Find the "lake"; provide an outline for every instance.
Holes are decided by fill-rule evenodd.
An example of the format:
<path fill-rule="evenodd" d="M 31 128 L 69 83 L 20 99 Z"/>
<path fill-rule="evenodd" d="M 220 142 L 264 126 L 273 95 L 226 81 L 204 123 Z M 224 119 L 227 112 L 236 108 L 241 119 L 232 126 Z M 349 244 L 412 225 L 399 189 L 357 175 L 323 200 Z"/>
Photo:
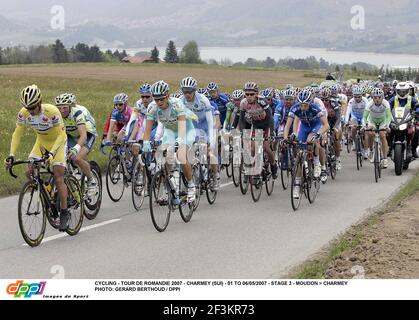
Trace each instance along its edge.
<path fill-rule="evenodd" d="M 287 47 L 200 47 L 201 58 L 204 60 L 214 59 L 218 61 L 228 58 L 234 62 L 245 62 L 249 57 L 259 60 L 264 60 L 268 56 L 276 60 L 287 57 L 298 58 L 305 58 L 312 55 L 318 59 L 322 58 L 331 63 L 346 64 L 350 64 L 356 62 L 363 62 L 375 65 L 379 67 L 384 64 L 386 66 L 404 66 L 419 67 L 419 55 L 395 54 L 382 54 L 363 52 L 332 51 L 325 49 L 309 48 Z M 129 55 L 133 55 L 140 51 L 151 51 L 153 48 L 131 48 L 126 50 Z M 160 47 L 160 58 L 164 58 L 166 48 Z M 115 48 L 109 48 L 114 52 Z M 178 48 L 179 53 L 182 48 Z"/>

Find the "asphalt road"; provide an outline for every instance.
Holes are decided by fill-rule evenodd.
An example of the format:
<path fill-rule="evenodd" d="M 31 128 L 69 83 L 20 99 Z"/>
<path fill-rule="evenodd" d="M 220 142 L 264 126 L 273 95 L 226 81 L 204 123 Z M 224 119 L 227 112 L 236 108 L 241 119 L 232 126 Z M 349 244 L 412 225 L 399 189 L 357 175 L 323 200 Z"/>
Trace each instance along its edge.
<path fill-rule="evenodd" d="M 110 201 L 105 191 L 103 207 L 96 220 L 84 222 L 82 232 L 73 238 L 60 233 L 48 226 L 44 241 L 37 249 L 25 246 L 19 230 L 17 216 L 17 197 L 0 199 L 0 278 L 41 279 L 63 277 L 73 279 L 111 278 L 134 279 L 199 279 L 278 278 L 286 274 L 289 269 L 316 252 L 349 227 L 364 217 L 370 209 L 379 206 L 404 184 L 419 168 L 419 161 L 414 162 L 402 177 L 396 177 L 392 165 L 384 173 L 382 179 L 377 185 L 374 180 L 373 167 L 368 163 L 360 172 L 356 172 L 354 156 L 345 154 L 343 160 L 344 169 L 335 180 L 322 187 L 315 203 L 311 206 L 305 198 L 298 213 L 293 212 L 290 201 L 290 191 L 284 191 L 277 180 L 273 197 L 267 197 L 265 190 L 259 203 L 253 203 L 250 194 L 243 196 L 225 177 L 215 205 L 211 207 L 204 197 L 198 210 L 189 224 L 183 223 L 177 211 L 172 218 L 166 233 L 158 233 L 153 227 L 148 208 L 148 201 L 140 214 L 134 210 L 131 203 L 130 192 L 126 192 L 120 203 L 115 204 Z"/>

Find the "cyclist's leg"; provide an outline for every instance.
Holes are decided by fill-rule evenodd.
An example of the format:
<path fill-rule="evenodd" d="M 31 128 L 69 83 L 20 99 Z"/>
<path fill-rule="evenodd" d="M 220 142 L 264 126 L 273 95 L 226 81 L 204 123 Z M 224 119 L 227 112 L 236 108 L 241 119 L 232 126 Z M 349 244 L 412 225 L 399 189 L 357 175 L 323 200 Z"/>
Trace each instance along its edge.
<path fill-rule="evenodd" d="M 383 132 L 380 132 L 380 138 L 382 146 L 382 155 L 385 163 L 385 167 L 388 166 L 388 150 L 389 148 L 387 140 L 387 131 Z M 379 127 L 380 131 L 382 129 L 388 129 L 388 126 L 381 124 Z"/>
<path fill-rule="evenodd" d="M 28 158 L 31 159 L 38 160 L 42 158 L 41 146 L 39 141 L 38 138 L 37 138 L 35 143 L 30 153 Z M 25 173 L 27 177 L 28 181 L 29 180 L 32 178 L 33 170 L 33 166 L 30 164 L 29 163 L 27 169 Z"/>

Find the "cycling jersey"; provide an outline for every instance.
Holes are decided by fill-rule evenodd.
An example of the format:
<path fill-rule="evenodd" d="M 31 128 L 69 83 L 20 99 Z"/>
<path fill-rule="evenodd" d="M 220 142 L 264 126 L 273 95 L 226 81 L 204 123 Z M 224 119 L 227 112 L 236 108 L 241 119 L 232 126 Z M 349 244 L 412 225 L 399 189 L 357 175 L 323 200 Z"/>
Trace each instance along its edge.
<path fill-rule="evenodd" d="M 217 106 L 220 116 L 220 120 L 222 127 L 223 125 L 226 117 L 227 111 L 227 105 L 229 102 L 229 98 L 224 94 L 219 94 L 217 98 L 215 99 L 210 98 L 210 101 L 214 102 Z"/>
<path fill-rule="evenodd" d="M 308 127 L 315 127 L 320 124 L 321 125 L 322 124 L 321 119 L 324 115 L 322 111 L 319 106 L 313 103 L 306 112 L 303 112 L 301 108 L 300 104 L 297 104 L 292 107 L 290 111 L 288 116 L 293 119 L 297 118 L 296 117 L 300 119 L 301 123 L 301 125 Z"/>
<path fill-rule="evenodd" d="M 320 98 L 316 97 L 314 99 L 314 103 L 318 105 L 323 112 L 326 117 L 328 116 L 328 112 L 325 106 L 323 101 Z"/>
<path fill-rule="evenodd" d="M 331 127 L 338 128 L 340 127 L 341 121 L 340 122 L 341 116 L 341 107 L 338 101 L 334 99 L 330 99 L 332 100 L 324 101 L 324 105 L 326 109 L 328 114 L 327 118 Z"/>
<path fill-rule="evenodd" d="M 83 106 L 77 105 L 72 107 L 68 117 L 63 119 L 66 129 L 66 134 L 75 138 L 79 138 L 80 136 L 78 129 L 78 126 L 85 125 L 87 133 L 89 133 L 96 136 L 97 135 L 94 118 L 91 115 L 87 108 Z"/>
<path fill-rule="evenodd" d="M 390 106 L 387 100 L 383 100 L 381 104 L 377 106 L 373 101 L 369 102 L 365 110 L 363 119 L 363 123 L 366 124 L 374 125 L 381 128 L 387 128 L 392 120 L 392 116 Z"/>
<path fill-rule="evenodd" d="M 151 103 L 148 109 L 146 117 L 147 121 L 157 121 L 161 122 L 165 129 L 162 141 L 164 145 L 165 144 L 174 145 L 178 135 L 179 124 L 178 119 L 179 117 L 184 116 L 186 117 L 186 139 L 185 144 L 191 147 L 195 139 L 195 129 L 192 122 L 198 120 L 197 116 L 192 112 L 184 106 L 183 102 L 179 99 L 175 98 L 169 98 L 169 105 L 166 110 L 160 109 L 156 103 L 154 102 Z"/>
<path fill-rule="evenodd" d="M 366 108 L 368 104 L 368 100 L 364 97 L 362 97 L 362 99 L 358 104 L 354 98 L 353 98 L 349 101 L 348 108 L 345 117 L 345 123 L 349 123 L 350 118 L 351 118 L 359 123 L 362 121 L 363 115 Z"/>
<path fill-rule="evenodd" d="M 285 101 L 280 101 L 275 110 L 274 117 L 274 128 L 276 132 L 280 126 L 281 127 L 285 126 L 286 123 L 288 119 L 288 115 L 290 111 L 291 108 L 286 108 L 285 103 Z"/>
<path fill-rule="evenodd" d="M 235 114 L 237 114 L 237 109 L 238 109 L 235 104 L 236 103 L 230 102 L 227 105 L 227 111 L 226 118 L 225 120 L 223 129 L 226 130 L 230 130 L 232 126 L 231 122 L 232 116 L 234 119 Z"/>
<path fill-rule="evenodd" d="M 126 126 L 129 121 L 130 118 L 133 111 L 132 107 L 127 106 L 127 107 L 124 113 L 119 112 L 117 108 L 114 108 L 105 125 L 103 133 L 105 137 L 107 135 L 110 127 L 110 123 L 114 121 L 114 132 L 120 132 Z"/>
<path fill-rule="evenodd" d="M 272 115 L 271 110 L 269 106 L 264 106 L 260 104 L 261 100 L 251 104 L 245 99 L 241 101 L 240 110 L 240 130 L 249 129 L 253 126 L 253 129 L 262 129 L 265 131 L 265 135 L 267 135 L 269 130 L 271 135 L 274 133 L 274 124 Z"/>
<path fill-rule="evenodd" d="M 186 108 L 193 112 L 197 118 L 193 123 L 196 130 L 196 136 L 198 140 L 201 135 L 201 131 L 205 133 L 206 138 L 210 137 L 210 139 L 207 139 L 213 147 L 215 145 L 214 128 L 214 120 L 213 113 L 214 115 L 214 110 L 208 98 L 201 94 L 195 93 L 194 101 L 188 102 L 184 95 L 180 99 Z"/>
<path fill-rule="evenodd" d="M 36 142 L 30 154 L 31 158 L 42 158 L 41 148 L 44 148 L 53 154 L 53 165 L 65 166 L 65 148 L 67 137 L 62 117 L 60 111 L 55 106 L 48 104 L 42 104 L 40 115 L 32 116 L 26 108 L 22 108 L 19 113 L 17 119 L 16 128 L 13 134 L 11 144 L 10 155 L 15 156 L 18 147 L 24 132 L 24 126 L 29 125 L 36 133 L 37 137 Z"/>

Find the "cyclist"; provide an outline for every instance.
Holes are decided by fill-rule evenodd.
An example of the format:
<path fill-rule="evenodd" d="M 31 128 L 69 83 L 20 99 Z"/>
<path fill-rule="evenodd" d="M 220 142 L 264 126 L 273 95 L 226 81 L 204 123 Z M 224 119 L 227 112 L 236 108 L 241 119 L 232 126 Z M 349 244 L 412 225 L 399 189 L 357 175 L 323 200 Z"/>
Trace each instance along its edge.
<path fill-rule="evenodd" d="M 380 129 L 388 129 L 392 119 L 390 105 L 387 100 L 384 99 L 384 91 L 379 88 L 375 88 L 371 94 L 373 101 L 370 101 L 365 110 L 363 118 L 363 125 L 367 127 L 372 130 Z M 388 154 L 388 145 L 386 136 L 388 132 L 380 132 L 380 137 L 383 149 L 383 168 L 386 169 L 389 165 L 387 156 Z M 372 149 L 375 132 L 367 132 L 367 145 L 369 150 Z M 374 156 L 372 152 L 368 151 L 369 155 L 370 162 L 373 163 L 374 161 Z"/>
<path fill-rule="evenodd" d="M 40 89 L 35 84 L 22 89 L 20 96 L 20 101 L 23 107 L 18 114 L 17 119 L 16 128 L 13 134 L 11 144 L 9 156 L 6 160 L 6 167 L 8 168 L 13 164 L 21 139 L 24 134 L 24 125 L 29 125 L 36 133 L 37 138 L 34 146 L 29 156 L 30 159 L 40 159 L 42 156 L 42 149 L 49 151 L 49 156 L 48 163 L 53 166 L 54 180 L 59 194 L 61 210 L 60 211 L 60 222 L 59 231 L 63 232 L 67 230 L 69 226 L 70 215 L 67 206 L 67 199 L 68 191 L 64 181 L 66 162 L 65 145 L 66 147 L 67 137 L 62 117 L 58 109 L 52 105 L 42 103 L 42 97 Z M 30 164 L 26 173 L 28 178 L 32 176 L 33 169 Z"/>
<path fill-rule="evenodd" d="M 205 96 L 196 92 L 198 85 L 197 81 L 191 77 L 187 77 L 182 80 L 180 85 L 183 95 L 180 100 L 182 101 L 183 105 L 194 113 L 197 119 L 193 123 L 196 133 L 195 142 L 198 142 L 202 135 L 210 147 L 209 152 L 210 159 L 212 159 L 211 164 L 211 169 L 216 177 L 214 188 L 215 190 L 219 190 L 220 176 L 216 159 L 214 155 L 217 141 L 216 137 L 214 121 L 214 110 L 209 101 Z"/>
<path fill-rule="evenodd" d="M 112 141 L 115 135 L 117 141 L 121 141 L 124 137 L 126 132 L 126 127 L 131 117 L 133 111 L 133 107 L 128 106 L 129 97 L 124 93 L 119 93 L 114 98 L 114 109 L 109 117 L 104 129 L 104 136 L 106 136 L 103 145 L 108 146 L 112 146 Z"/>
<path fill-rule="evenodd" d="M 88 179 L 87 184 L 87 190 L 89 195 L 91 195 L 95 192 L 97 185 L 93 177 L 90 164 L 87 158 L 93 147 L 97 136 L 95 121 L 86 107 L 76 104 L 77 100 L 76 96 L 70 93 L 65 93 L 55 97 L 55 103 L 61 114 L 65 125 L 67 136 L 67 147 L 69 156 L 85 175 Z"/>
<path fill-rule="evenodd" d="M 296 92 L 295 90 L 291 88 L 292 89 L 287 89 L 284 93 L 284 100 L 280 102 L 276 108 L 274 115 L 274 129 L 278 136 L 283 136 L 285 126 L 287 122 L 289 112 L 294 105 L 296 101 Z"/>
<path fill-rule="evenodd" d="M 296 119 L 301 121 L 299 128 L 296 126 L 293 127 L 293 131 L 291 138 L 298 136 L 298 140 L 303 143 L 308 142 L 313 142 L 315 146 L 314 175 L 317 178 L 321 176 L 322 170 L 322 165 L 325 169 L 325 163 L 321 164 L 319 155 L 321 147 L 318 139 L 329 130 L 329 125 L 326 117 L 319 107 L 319 106 L 313 103 L 313 95 L 309 90 L 304 90 L 297 96 L 297 103 L 291 108 L 284 131 L 284 139 L 288 139 L 291 127 Z M 294 190 L 293 198 L 299 199 L 299 191 L 301 181 L 301 177 L 296 179 L 296 187 Z"/>
<path fill-rule="evenodd" d="M 187 110 L 181 100 L 169 97 L 169 93 L 170 89 L 168 84 L 163 81 L 158 81 L 152 85 L 151 92 L 155 101 L 150 104 L 147 114 L 147 119 L 144 137 L 143 151 L 147 153 L 151 151 L 151 144 L 150 140 L 152 128 L 156 121 L 160 121 L 165 128 L 162 140 L 163 146 L 174 146 L 176 143 L 179 147 L 178 152 L 178 158 L 182 165 L 182 169 L 185 176 L 188 181 L 188 202 L 191 203 L 195 201 L 195 195 L 196 189 L 192 175 L 192 168 L 190 163 L 187 158 L 187 152 L 192 146 L 195 140 L 195 130 L 192 121 L 197 119 L 195 115 Z"/>
<path fill-rule="evenodd" d="M 272 88 L 268 88 L 264 90 L 263 90 L 261 94 L 262 97 L 264 98 L 266 105 L 270 107 L 271 109 L 271 113 L 274 114 L 276 109 L 280 102 L 280 101 L 274 98 L 275 94 L 275 90 Z"/>
<path fill-rule="evenodd" d="M 229 106 L 228 109 L 224 126 L 224 130 L 229 130 L 237 128 L 239 123 L 240 117 L 240 105 L 245 96 L 245 94 L 243 90 L 239 89 L 240 90 L 234 90 L 232 94 L 231 101 L 228 106 Z"/>
<path fill-rule="evenodd" d="M 363 89 L 357 86 L 353 88 L 353 98 L 350 100 L 345 118 L 345 123 L 351 127 L 351 132 L 353 141 L 355 141 L 357 130 L 357 126 L 362 124 L 363 115 L 366 108 L 368 104 L 368 100 L 363 96 Z M 367 159 L 368 155 L 367 152 L 368 148 L 363 151 L 364 158 Z M 356 151 L 355 143 L 352 151 Z M 365 146 L 365 140 L 363 145 Z"/>
<path fill-rule="evenodd" d="M 265 105 L 264 100 L 258 98 L 259 89 L 257 84 L 253 82 L 249 82 L 245 84 L 244 89 L 246 98 L 241 101 L 240 110 L 240 130 L 243 134 L 243 129 L 251 129 L 256 130 L 260 129 L 264 131 L 264 139 L 274 137 L 274 125 L 273 118 L 270 107 Z M 278 167 L 275 160 L 275 154 L 270 145 L 270 141 L 264 141 L 263 148 L 267 155 L 271 166 L 271 170 L 273 179 L 278 178 Z M 255 148 L 255 142 L 252 140 L 252 154 L 254 154 Z M 252 135 L 254 136 L 255 132 L 253 131 Z"/>
<path fill-rule="evenodd" d="M 332 128 L 335 132 L 335 140 L 334 144 L 336 157 L 336 168 L 339 172 L 342 168 L 341 157 L 340 158 L 341 150 L 341 140 L 342 136 L 341 121 L 341 106 L 336 98 L 333 98 L 331 89 L 326 88 L 321 91 L 322 100 L 327 111 L 327 119 L 329 123 L 330 128 Z"/>
<path fill-rule="evenodd" d="M 227 111 L 227 105 L 229 101 L 229 99 L 226 95 L 219 92 L 218 84 L 212 82 L 208 84 L 207 88 L 209 96 L 210 101 L 217 105 L 217 107 L 219 114 L 219 125 L 217 122 L 217 129 L 219 129 L 223 128 L 226 117 Z"/>

